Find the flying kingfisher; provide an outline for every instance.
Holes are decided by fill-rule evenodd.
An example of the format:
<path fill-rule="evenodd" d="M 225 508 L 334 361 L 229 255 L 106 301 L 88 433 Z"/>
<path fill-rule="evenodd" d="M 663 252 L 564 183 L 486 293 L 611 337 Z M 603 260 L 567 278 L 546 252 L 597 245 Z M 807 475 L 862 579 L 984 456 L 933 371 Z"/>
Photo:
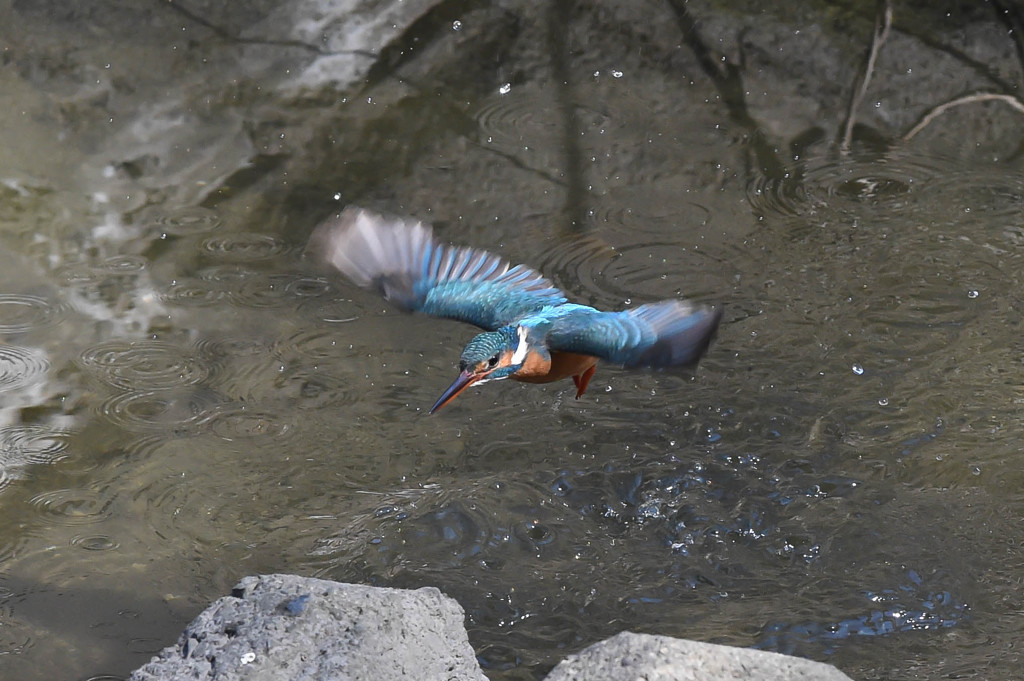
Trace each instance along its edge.
<path fill-rule="evenodd" d="M 485 330 L 466 344 L 459 362 L 460 374 L 429 410 L 433 414 L 471 385 L 504 378 L 533 383 L 546 383 L 572 376 L 579 399 L 584 393 L 600 359 L 631 368 L 695 365 L 708 347 L 721 319 L 721 310 L 680 300 L 666 300 L 614 313 L 568 302 L 566 295 L 538 272 L 523 265 L 512 266 L 500 257 L 478 248 L 445 245 L 434 239 L 431 228 L 413 220 L 386 217 L 352 206 L 314 229 L 307 251 L 336 268 L 358 286 L 375 289 L 401 309 L 471 323 Z"/>

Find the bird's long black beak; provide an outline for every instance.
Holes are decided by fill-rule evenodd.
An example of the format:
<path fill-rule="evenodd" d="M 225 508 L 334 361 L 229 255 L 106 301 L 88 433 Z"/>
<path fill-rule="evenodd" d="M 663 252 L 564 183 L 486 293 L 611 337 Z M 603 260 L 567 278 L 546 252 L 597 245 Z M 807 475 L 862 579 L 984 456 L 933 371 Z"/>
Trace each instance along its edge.
<path fill-rule="evenodd" d="M 430 410 L 429 414 L 432 414 L 447 404 L 460 394 L 463 390 L 477 381 L 482 377 L 480 374 L 475 374 L 468 370 L 463 370 L 456 379 L 443 393 Z"/>

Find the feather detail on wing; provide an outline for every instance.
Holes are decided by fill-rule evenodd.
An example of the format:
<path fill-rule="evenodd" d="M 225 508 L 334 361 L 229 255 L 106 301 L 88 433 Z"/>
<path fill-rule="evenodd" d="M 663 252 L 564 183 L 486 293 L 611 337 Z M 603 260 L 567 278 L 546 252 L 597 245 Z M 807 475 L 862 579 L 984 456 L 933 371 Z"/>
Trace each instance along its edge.
<path fill-rule="evenodd" d="M 564 294 L 539 273 L 523 265 L 511 266 L 503 259 L 484 250 L 440 244 L 434 239 L 430 228 L 417 221 L 387 218 L 362 209 L 351 207 L 314 229 L 307 251 L 336 268 L 361 287 L 375 289 L 402 309 L 467 322 L 488 330 L 494 330 L 540 310 L 566 301 Z"/>
<path fill-rule="evenodd" d="M 563 317 L 554 322 L 547 338 L 548 347 L 552 350 L 590 355 L 631 368 L 642 367 L 663 367 L 696 364 L 707 349 L 717 329 L 721 316 L 721 310 L 677 300 L 667 300 L 620 312 L 584 312 Z"/>

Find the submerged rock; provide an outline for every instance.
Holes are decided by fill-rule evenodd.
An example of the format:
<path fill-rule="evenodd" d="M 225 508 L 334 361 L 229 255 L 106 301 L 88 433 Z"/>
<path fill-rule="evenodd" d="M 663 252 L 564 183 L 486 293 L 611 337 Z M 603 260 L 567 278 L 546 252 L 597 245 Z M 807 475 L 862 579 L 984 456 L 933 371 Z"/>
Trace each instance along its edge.
<path fill-rule="evenodd" d="M 463 625 L 464 612 L 457 602 L 431 587 L 412 590 L 371 587 L 281 574 L 245 577 L 228 597 L 217 600 L 191 622 L 176 642 L 131 675 L 129 681 L 263 680 L 316 681 L 415 679 L 419 681 L 487 680 L 477 662 Z M 779 654 L 625 631 L 565 659 L 549 675 L 546 681 L 686 681 L 754 678 L 769 681 L 850 681 L 848 677 L 829 665 Z"/>

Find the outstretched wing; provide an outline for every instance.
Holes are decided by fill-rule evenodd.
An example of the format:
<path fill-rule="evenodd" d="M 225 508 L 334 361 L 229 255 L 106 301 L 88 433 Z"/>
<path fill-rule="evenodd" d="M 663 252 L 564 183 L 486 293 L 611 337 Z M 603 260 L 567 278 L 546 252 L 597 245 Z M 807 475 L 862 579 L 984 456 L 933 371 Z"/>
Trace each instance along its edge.
<path fill-rule="evenodd" d="M 595 356 L 628 367 L 660 367 L 696 364 L 707 349 L 717 329 L 721 316 L 721 310 L 677 300 L 667 300 L 620 312 L 581 312 L 561 317 L 554 322 L 547 336 L 548 347 L 552 350 Z"/>
<path fill-rule="evenodd" d="M 470 323 L 487 330 L 494 330 L 540 310 L 566 301 L 564 294 L 539 273 L 523 265 L 511 266 L 500 257 L 479 249 L 442 245 L 434 239 L 430 228 L 417 221 L 389 218 L 358 208 L 351 207 L 314 229 L 307 251 L 332 265 L 361 287 L 376 289 L 402 309 Z"/>

